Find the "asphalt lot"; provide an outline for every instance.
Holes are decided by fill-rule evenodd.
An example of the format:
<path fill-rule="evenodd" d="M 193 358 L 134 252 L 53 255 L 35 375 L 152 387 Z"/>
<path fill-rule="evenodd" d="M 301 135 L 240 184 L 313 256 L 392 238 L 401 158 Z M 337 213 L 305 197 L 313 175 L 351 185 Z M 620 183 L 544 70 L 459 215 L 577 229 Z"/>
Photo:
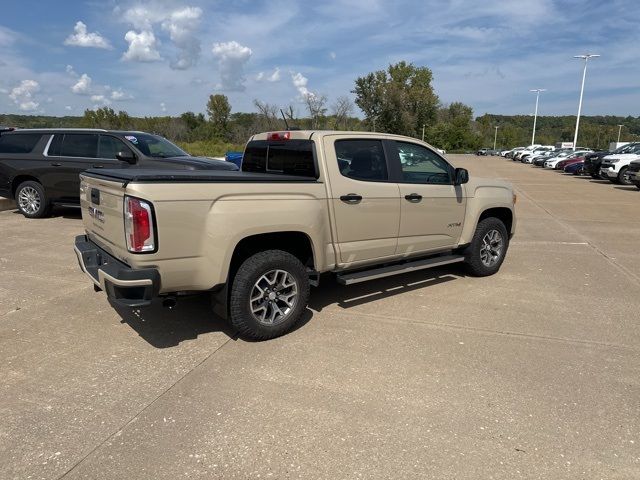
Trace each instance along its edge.
<path fill-rule="evenodd" d="M 12 211 L 0 212 L 0 479 L 246 478 L 627 479 L 640 477 L 640 190 L 541 170 L 494 157 L 451 156 L 454 165 L 468 167 L 472 174 L 510 179 L 518 190 L 518 231 L 501 272 L 490 278 L 467 278 L 458 267 L 434 270 L 347 287 L 328 282 L 312 292 L 311 310 L 304 325 L 285 337 L 259 344 L 242 341 L 211 315 L 205 298 L 186 299 L 171 311 L 157 306 L 138 312 L 116 311 L 79 271 L 72 247 L 73 236 L 83 231 L 77 211 L 61 209 L 54 218 L 31 221 Z"/>

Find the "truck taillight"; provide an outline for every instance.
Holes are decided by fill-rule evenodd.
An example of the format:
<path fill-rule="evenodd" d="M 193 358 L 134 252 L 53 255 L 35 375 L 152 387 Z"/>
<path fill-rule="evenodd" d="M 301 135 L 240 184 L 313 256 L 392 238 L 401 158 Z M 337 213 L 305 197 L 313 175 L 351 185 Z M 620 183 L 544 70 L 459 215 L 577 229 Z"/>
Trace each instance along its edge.
<path fill-rule="evenodd" d="M 134 253 L 154 252 L 156 248 L 155 240 L 153 211 L 150 203 L 133 197 L 125 196 L 124 206 L 125 228 L 125 232 L 127 247 L 128 251 Z"/>

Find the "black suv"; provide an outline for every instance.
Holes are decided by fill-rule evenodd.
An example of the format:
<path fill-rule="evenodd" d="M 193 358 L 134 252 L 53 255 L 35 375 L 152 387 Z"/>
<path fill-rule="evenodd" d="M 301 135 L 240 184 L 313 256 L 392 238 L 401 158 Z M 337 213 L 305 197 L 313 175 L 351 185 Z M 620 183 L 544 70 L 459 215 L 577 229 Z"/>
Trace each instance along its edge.
<path fill-rule="evenodd" d="M 225 161 L 191 156 L 163 137 L 142 132 L 130 131 L 113 131 L 90 129 L 27 129 L 10 131 L 3 128 L 0 132 L 0 196 L 15 199 L 20 212 L 27 218 L 40 218 L 48 215 L 53 205 L 79 205 L 79 174 L 90 168 L 121 168 L 136 167 L 161 169 L 202 170 L 237 170 L 237 165 Z"/>

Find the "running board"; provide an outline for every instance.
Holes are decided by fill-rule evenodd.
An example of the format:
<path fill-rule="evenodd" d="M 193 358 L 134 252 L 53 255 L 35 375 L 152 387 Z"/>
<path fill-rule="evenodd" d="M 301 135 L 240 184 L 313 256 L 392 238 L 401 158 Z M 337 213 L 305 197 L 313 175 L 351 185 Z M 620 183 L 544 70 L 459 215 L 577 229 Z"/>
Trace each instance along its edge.
<path fill-rule="evenodd" d="M 461 255 L 445 255 L 442 256 L 408 262 L 400 264 L 383 267 L 375 268 L 368 270 L 349 273 L 337 274 L 337 282 L 344 285 L 349 285 L 385 277 L 407 273 L 420 270 L 432 268 L 464 261 L 465 257 Z"/>

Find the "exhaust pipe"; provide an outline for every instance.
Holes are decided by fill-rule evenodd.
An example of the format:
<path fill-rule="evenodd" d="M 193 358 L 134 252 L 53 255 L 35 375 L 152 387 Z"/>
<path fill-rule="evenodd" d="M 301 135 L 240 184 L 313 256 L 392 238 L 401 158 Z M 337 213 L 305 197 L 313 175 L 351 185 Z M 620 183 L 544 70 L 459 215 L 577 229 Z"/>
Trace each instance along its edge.
<path fill-rule="evenodd" d="M 162 306 L 166 308 L 171 309 L 175 307 L 177 303 L 177 299 L 174 297 L 166 297 L 162 302 Z"/>

